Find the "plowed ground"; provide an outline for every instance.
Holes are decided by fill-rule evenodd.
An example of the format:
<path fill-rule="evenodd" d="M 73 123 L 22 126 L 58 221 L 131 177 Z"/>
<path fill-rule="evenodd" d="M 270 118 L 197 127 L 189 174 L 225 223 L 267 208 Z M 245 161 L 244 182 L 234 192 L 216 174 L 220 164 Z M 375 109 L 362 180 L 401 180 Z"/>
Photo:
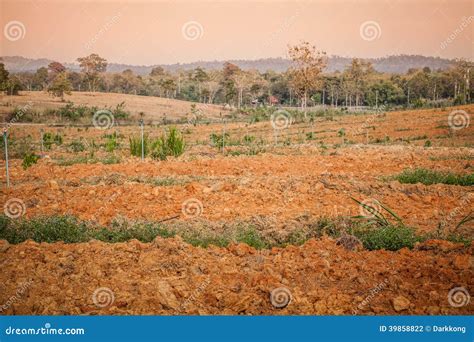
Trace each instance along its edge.
<path fill-rule="evenodd" d="M 16 245 L 0 244 L 0 306 L 3 314 L 382 314 L 473 314 L 473 300 L 460 308 L 449 304 L 448 294 L 451 289 L 461 286 L 474 295 L 473 248 L 433 240 L 417 246 L 414 250 L 386 251 L 347 251 L 328 238 L 311 240 L 302 246 L 258 251 L 245 245 L 233 245 L 227 248 L 196 248 L 177 239 L 157 239 L 148 245 L 137 241 L 114 244 L 95 242 L 76 244 L 26 242 Z M 393 136 L 390 144 L 351 144 L 322 148 L 315 142 L 283 147 L 268 146 L 265 152 L 257 155 L 221 156 L 216 148 L 205 145 L 192 146 L 183 156 L 163 162 L 148 160 L 144 162 L 127 157 L 116 165 L 91 164 L 57 165 L 55 156 L 72 156 L 70 152 L 58 149 L 26 171 L 21 168 L 21 160 L 11 160 L 12 187 L 0 191 L 0 204 L 12 198 L 22 199 L 26 207 L 25 217 L 71 214 L 81 219 L 107 224 L 117 217 L 140 220 L 159 220 L 178 215 L 177 221 L 196 225 L 196 217 L 190 218 L 182 213 L 183 203 L 192 198 L 201 202 L 203 210 L 198 219 L 221 224 L 260 217 L 277 223 L 277 229 L 284 230 L 303 215 L 314 217 L 354 216 L 360 214 L 360 208 L 350 197 L 362 200 L 376 199 L 395 211 L 405 222 L 423 232 L 433 232 L 443 220 L 449 230 L 472 209 L 473 186 L 402 184 L 389 178 L 405 169 L 419 167 L 462 174 L 472 173 L 474 135 L 472 125 L 453 135 L 439 138 L 439 122 L 446 120 L 446 112 L 413 112 L 408 123 L 409 112 L 389 113 L 376 129 L 378 136 L 384 136 L 382 127 Z M 435 142 L 434 147 L 424 148 L 418 140 L 411 144 L 393 143 L 395 134 L 409 134 L 399 128 L 403 123 Z M 293 300 L 284 308 L 276 308 L 270 301 L 270 291 L 280 287 L 288 288 Z M 340 126 L 353 127 L 354 116 L 344 121 L 321 123 L 331 134 L 324 143 L 334 144 L 342 140 L 335 133 Z M 102 308 L 93 302 L 94 291 L 103 287 L 108 288 L 113 295 L 112 301 Z M 209 132 L 222 126 L 202 129 L 193 128 L 194 140 L 205 139 Z M 14 127 L 15 133 L 36 134 L 38 128 Z M 472 222 L 462 228 L 470 235 L 474 230 Z M 356 134 L 355 142 L 365 143 L 366 136 Z M 73 132 L 87 137 L 89 132 Z"/>

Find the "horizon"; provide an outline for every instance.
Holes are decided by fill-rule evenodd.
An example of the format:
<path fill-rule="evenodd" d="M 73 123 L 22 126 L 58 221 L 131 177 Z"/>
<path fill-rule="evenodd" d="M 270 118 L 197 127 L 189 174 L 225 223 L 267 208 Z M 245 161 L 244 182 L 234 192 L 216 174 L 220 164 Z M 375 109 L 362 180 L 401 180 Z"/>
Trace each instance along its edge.
<path fill-rule="evenodd" d="M 395 2 L 368 0 L 358 3 L 351 1 L 341 1 L 329 2 L 325 0 L 292 2 L 282 1 L 275 2 L 223 1 L 201 3 L 193 1 L 171 3 L 167 1 L 130 3 L 126 2 L 107 1 L 59 3 L 51 0 L 40 2 L 3 0 L 1 4 L 2 14 L 0 21 L 3 28 L 1 56 L 20 56 L 32 59 L 44 58 L 74 64 L 78 57 L 96 53 L 105 58 L 111 63 L 141 66 L 183 64 L 210 61 L 241 60 L 254 60 L 270 58 L 286 58 L 287 46 L 306 40 L 329 55 L 347 58 L 381 58 L 397 55 L 418 55 L 435 58 L 472 60 L 473 33 L 472 24 L 474 19 L 471 1 L 459 0 L 451 2 L 440 0 L 399 1 Z"/>
<path fill-rule="evenodd" d="M 256 59 L 239 59 L 231 58 L 223 60 L 198 60 L 182 63 L 177 62 L 175 63 L 167 63 L 161 64 L 157 63 L 153 64 L 140 64 L 120 63 L 112 61 L 107 60 L 108 65 L 114 64 L 115 65 L 122 65 L 136 67 L 144 67 L 165 66 L 184 65 L 188 64 L 211 63 L 216 63 L 220 62 L 224 63 L 228 61 L 235 61 L 256 62 L 266 60 L 276 59 L 280 59 L 290 61 L 287 57 L 263 57 Z M 450 59 L 437 56 L 415 55 L 402 54 L 398 55 L 390 55 L 379 57 L 367 57 L 349 56 L 329 55 L 328 58 L 356 59 L 365 60 L 370 60 L 383 59 L 393 57 L 405 56 L 410 57 L 414 57 L 431 58 L 444 60 L 455 61 L 458 59 L 463 59 L 469 61 L 473 61 L 473 59 L 461 58 L 456 58 Z M 62 63 L 67 64 L 71 64 L 79 66 L 79 64 L 76 60 L 71 62 L 62 61 L 57 59 L 52 59 L 43 57 L 33 58 L 17 55 L 12 56 L 0 56 L 0 61 L 4 58 L 21 58 L 33 60 L 37 61 L 42 60 L 53 61 Z"/>

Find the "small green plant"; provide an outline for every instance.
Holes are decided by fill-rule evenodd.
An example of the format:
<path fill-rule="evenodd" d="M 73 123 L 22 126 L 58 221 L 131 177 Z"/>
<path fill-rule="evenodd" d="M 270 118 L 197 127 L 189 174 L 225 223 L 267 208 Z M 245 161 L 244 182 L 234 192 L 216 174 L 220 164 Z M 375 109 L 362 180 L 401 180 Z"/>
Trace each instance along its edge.
<path fill-rule="evenodd" d="M 236 240 L 238 242 L 244 243 L 257 249 L 262 249 L 267 247 L 267 245 L 265 241 L 261 238 L 257 231 L 253 228 L 249 228 L 249 229 L 242 230 L 238 232 Z"/>
<path fill-rule="evenodd" d="M 118 138 L 116 132 L 113 132 L 115 133 L 106 136 L 105 148 L 107 152 L 112 152 L 116 150 L 119 146 Z"/>
<path fill-rule="evenodd" d="M 85 150 L 85 146 L 83 142 L 79 140 L 73 140 L 69 145 L 70 150 L 71 150 L 76 153 L 81 152 L 82 152 Z"/>
<path fill-rule="evenodd" d="M 424 147 L 431 147 L 432 145 L 431 141 L 430 140 L 426 140 L 424 144 Z"/>
<path fill-rule="evenodd" d="M 412 249 L 416 243 L 422 241 L 422 237 L 416 235 L 414 229 L 410 227 L 402 226 L 389 225 L 382 227 L 355 231 L 354 235 L 360 239 L 366 249 L 371 250 L 385 249 L 386 250 L 395 251 L 404 248 L 408 248 Z"/>
<path fill-rule="evenodd" d="M 345 134 L 345 129 L 343 128 L 341 128 L 337 133 L 338 137 L 343 137 L 347 134 Z"/>
<path fill-rule="evenodd" d="M 255 141 L 255 136 L 247 135 L 246 134 L 243 138 L 243 141 L 247 144 L 249 144 Z"/>
<path fill-rule="evenodd" d="M 210 135 L 210 139 L 212 143 L 212 145 L 220 149 L 221 148 L 225 145 L 227 146 L 229 144 L 230 136 L 228 133 L 223 134 L 219 134 L 213 133 Z"/>
<path fill-rule="evenodd" d="M 55 134 L 53 139 L 55 144 L 58 145 L 58 146 L 63 144 L 63 139 L 62 135 L 58 133 L 59 134 Z"/>
<path fill-rule="evenodd" d="M 27 169 L 33 165 L 36 164 L 40 157 L 37 155 L 33 153 L 26 153 L 23 159 L 22 165 L 23 169 Z"/>
<path fill-rule="evenodd" d="M 393 224 L 389 221 L 389 217 L 386 216 L 379 210 L 374 206 L 361 202 L 356 199 L 352 197 L 350 198 L 357 203 L 367 212 L 371 214 L 369 217 L 363 216 L 359 216 L 353 217 L 359 219 L 366 219 L 369 224 L 374 224 L 381 227 L 385 227 Z M 390 209 L 382 204 L 383 203 L 378 202 L 381 208 L 389 214 L 392 219 L 395 219 L 396 223 L 401 226 L 404 226 L 404 224 L 400 217 L 396 214 Z"/>
<path fill-rule="evenodd" d="M 366 249 L 373 250 L 382 249 L 394 251 L 404 248 L 413 248 L 416 242 L 423 241 L 422 237 L 416 235 L 415 230 L 411 227 L 406 226 L 398 215 L 390 209 L 379 202 L 378 204 L 388 216 L 384 215 L 384 213 L 373 206 L 363 203 L 352 197 L 352 199 L 372 215 L 368 216 L 357 216 L 353 218 L 365 220 L 364 224 L 357 226 L 353 229 L 353 235 L 360 239 Z"/>
<path fill-rule="evenodd" d="M 43 134 L 43 145 L 46 150 L 50 150 L 52 145 L 54 141 L 52 133 L 48 132 L 47 132 Z"/>
<path fill-rule="evenodd" d="M 142 155 L 142 140 L 140 136 L 138 137 L 130 137 L 129 140 L 130 146 L 129 144 L 130 150 L 130 152 L 132 156 L 141 157 Z M 150 138 L 145 134 L 143 138 L 144 157 L 145 155 L 146 157 L 149 153 L 149 149 L 151 144 Z"/>
<path fill-rule="evenodd" d="M 159 138 L 152 143 L 151 153 L 151 157 L 156 160 L 166 160 L 167 156 L 171 156 L 178 157 L 184 152 L 185 148 L 185 143 L 184 139 L 180 133 L 175 127 L 171 127 L 168 131 Z"/>
<path fill-rule="evenodd" d="M 401 173 L 393 178 L 397 180 L 401 183 L 405 183 L 412 184 L 421 183 L 427 185 L 438 184 L 438 183 L 450 185 L 470 186 L 474 185 L 474 173 L 463 175 L 456 174 L 449 172 L 443 172 L 431 170 L 420 168 L 416 169 L 406 169 Z"/>

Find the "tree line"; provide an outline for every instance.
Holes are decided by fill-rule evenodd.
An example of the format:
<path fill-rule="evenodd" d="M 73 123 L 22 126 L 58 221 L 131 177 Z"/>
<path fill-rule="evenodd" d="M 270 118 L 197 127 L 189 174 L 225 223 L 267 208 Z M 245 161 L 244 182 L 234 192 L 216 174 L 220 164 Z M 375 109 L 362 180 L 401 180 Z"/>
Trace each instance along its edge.
<path fill-rule="evenodd" d="M 325 52 L 319 51 L 306 41 L 294 46 L 289 46 L 288 52 L 292 64 L 286 72 L 243 70 L 233 63 L 225 62 L 221 70 L 206 70 L 200 67 L 190 70 L 181 70 L 170 72 L 161 67 L 155 67 L 147 76 L 137 75 L 129 69 L 119 73 L 107 72 L 107 60 L 96 54 L 77 58 L 81 72 L 67 70 L 60 62 L 52 62 L 46 67 L 42 67 L 34 72 L 25 72 L 10 74 L 0 62 L 0 91 L 13 96 L 22 90 L 48 91 L 52 96 L 63 98 L 72 91 L 105 92 L 120 93 L 163 97 L 210 104 L 225 104 L 239 108 L 261 105 L 301 106 L 303 109 L 315 105 L 330 105 L 335 107 L 374 106 L 398 107 L 403 106 L 416 107 L 471 103 L 473 98 L 473 62 L 458 59 L 451 68 L 442 70 L 432 70 L 427 67 L 419 69 L 411 69 L 405 74 L 378 73 L 369 62 L 355 57 L 345 71 L 328 73 L 324 71 L 328 61 Z"/>

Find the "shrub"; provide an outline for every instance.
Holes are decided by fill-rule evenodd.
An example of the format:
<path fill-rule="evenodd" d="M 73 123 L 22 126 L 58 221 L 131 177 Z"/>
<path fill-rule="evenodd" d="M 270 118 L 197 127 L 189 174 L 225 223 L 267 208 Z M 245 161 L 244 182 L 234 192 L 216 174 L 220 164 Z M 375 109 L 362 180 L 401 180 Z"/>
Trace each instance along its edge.
<path fill-rule="evenodd" d="M 112 152 L 116 149 L 117 149 L 119 145 L 117 135 L 115 131 L 113 134 L 109 135 L 106 136 L 105 148 L 107 152 Z"/>
<path fill-rule="evenodd" d="M 54 141 L 52 133 L 48 132 L 43 134 L 43 145 L 46 150 L 50 150 L 52 145 Z"/>
<path fill-rule="evenodd" d="M 142 141 L 141 136 L 137 137 L 131 137 L 129 138 L 130 148 L 130 152 L 132 156 L 141 157 L 142 155 Z M 149 147 L 151 144 L 151 142 L 148 136 L 148 135 L 145 134 L 143 138 L 144 157 L 145 156 L 147 156 L 149 152 Z"/>
<path fill-rule="evenodd" d="M 249 144 L 253 142 L 254 140 L 255 142 L 255 136 L 247 135 L 246 134 L 243 138 L 244 142 L 247 144 Z"/>
<path fill-rule="evenodd" d="M 116 105 L 117 106 L 113 109 L 110 109 L 115 119 L 125 119 L 129 118 L 130 115 L 128 111 L 125 110 L 125 101 L 124 101 L 120 103 Z"/>
<path fill-rule="evenodd" d="M 185 147 L 185 143 L 184 139 L 180 133 L 175 127 L 170 127 L 168 132 L 163 134 L 160 138 L 156 139 L 152 144 L 152 149 L 151 158 L 158 160 L 166 160 L 167 156 L 172 156 L 177 157 L 181 155 L 184 151 Z"/>
<path fill-rule="evenodd" d="M 224 144 L 225 145 L 228 145 L 229 143 L 230 137 L 229 133 L 221 134 L 212 133 L 210 136 L 210 138 L 212 145 L 218 148 L 222 148 Z"/>
<path fill-rule="evenodd" d="M 73 140 L 69 145 L 69 147 L 72 151 L 76 153 L 79 152 L 83 152 L 85 150 L 85 146 L 84 146 L 83 142 L 82 142 L 78 140 Z"/>
<path fill-rule="evenodd" d="M 356 202 L 372 215 L 367 217 L 363 216 L 356 216 L 355 218 L 364 220 L 365 224 L 358 225 L 352 230 L 353 235 L 361 240 L 365 248 L 370 250 L 383 249 L 394 251 L 403 248 L 413 248 L 415 243 L 423 240 L 422 237 L 416 235 L 414 229 L 405 225 L 399 216 L 390 209 L 381 203 L 378 205 L 390 216 L 385 216 L 381 210 L 352 198 Z"/>
<path fill-rule="evenodd" d="M 37 155 L 33 153 L 28 153 L 24 156 L 22 164 L 23 169 L 27 169 L 33 165 L 36 164 L 40 157 Z"/>
<path fill-rule="evenodd" d="M 63 141 L 63 136 L 58 133 L 57 135 L 56 133 L 53 139 L 55 144 L 59 146 L 60 145 L 62 145 Z"/>

